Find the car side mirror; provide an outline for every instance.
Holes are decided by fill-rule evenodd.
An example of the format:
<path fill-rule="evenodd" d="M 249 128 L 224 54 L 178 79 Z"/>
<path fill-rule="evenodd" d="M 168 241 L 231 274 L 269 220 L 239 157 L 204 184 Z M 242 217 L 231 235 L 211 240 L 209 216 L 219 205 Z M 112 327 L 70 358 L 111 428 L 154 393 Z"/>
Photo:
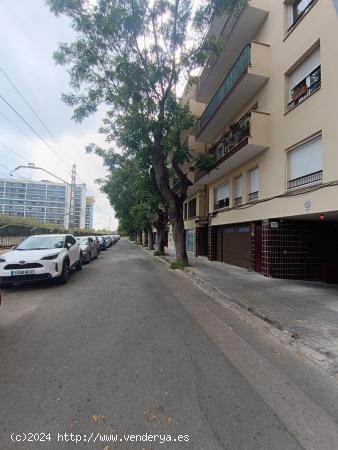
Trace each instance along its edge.
<path fill-rule="evenodd" d="M 14 246 L 12 246 L 11 250 L 15 250 L 16 248 L 15 244 Z"/>
<path fill-rule="evenodd" d="M 66 248 L 69 250 L 72 246 L 72 245 L 69 241 L 66 245 Z"/>

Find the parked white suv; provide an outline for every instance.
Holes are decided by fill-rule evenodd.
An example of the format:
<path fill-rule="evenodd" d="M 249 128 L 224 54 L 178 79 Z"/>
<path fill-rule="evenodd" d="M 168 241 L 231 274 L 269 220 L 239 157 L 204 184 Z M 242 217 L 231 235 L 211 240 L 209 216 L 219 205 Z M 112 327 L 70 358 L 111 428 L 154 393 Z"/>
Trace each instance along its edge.
<path fill-rule="evenodd" d="M 52 279 L 56 279 L 61 283 L 67 283 L 70 271 L 74 267 L 78 270 L 82 270 L 82 252 L 74 236 L 70 235 L 52 234 L 54 235 L 41 235 L 31 236 L 27 238 L 20 244 L 10 251 L 0 255 L 0 286 L 4 287 L 17 283 L 29 281 Z"/>

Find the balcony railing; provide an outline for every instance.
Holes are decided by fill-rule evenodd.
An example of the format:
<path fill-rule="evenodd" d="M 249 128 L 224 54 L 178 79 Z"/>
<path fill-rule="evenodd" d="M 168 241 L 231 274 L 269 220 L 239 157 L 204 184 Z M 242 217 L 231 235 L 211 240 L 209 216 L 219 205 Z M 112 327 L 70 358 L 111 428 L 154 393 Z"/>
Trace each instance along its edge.
<path fill-rule="evenodd" d="M 288 182 L 288 188 L 290 189 L 300 187 L 309 184 L 317 182 L 322 180 L 323 176 L 323 171 L 321 170 L 304 176 L 293 179 Z"/>
<path fill-rule="evenodd" d="M 255 192 L 249 193 L 248 197 L 249 201 L 253 201 L 257 200 L 259 196 L 259 192 L 257 191 Z"/>
<path fill-rule="evenodd" d="M 223 42 L 226 42 L 232 31 L 238 19 L 241 15 L 244 9 L 248 5 L 248 0 L 229 0 L 229 14 L 225 24 L 219 37 L 222 38 Z M 217 60 L 218 56 L 217 54 L 212 53 L 209 57 L 200 78 L 199 85 L 199 90 L 201 89 L 205 81 L 208 77 L 210 72 L 214 65 Z"/>
<path fill-rule="evenodd" d="M 227 154 L 243 141 L 250 137 L 251 125 L 251 113 L 247 113 L 246 115 L 242 117 L 239 121 L 231 126 L 218 142 L 209 149 L 208 153 L 215 158 L 216 162 L 223 158 Z M 201 177 L 205 175 L 205 172 L 196 171 L 196 179 L 200 179 Z"/>
<path fill-rule="evenodd" d="M 242 204 L 242 196 L 238 197 L 237 196 L 234 200 L 235 207 L 236 206 L 238 206 Z"/>
<path fill-rule="evenodd" d="M 248 44 L 243 50 L 234 64 L 230 70 L 214 96 L 204 111 L 197 123 L 197 135 L 200 132 L 219 107 L 225 98 L 236 84 L 245 72 L 249 66 L 251 62 L 251 44 Z"/>
<path fill-rule="evenodd" d="M 225 199 L 220 200 L 216 202 L 214 206 L 214 210 L 216 210 L 225 208 L 229 207 L 230 203 L 230 199 L 229 198 L 225 198 Z"/>
<path fill-rule="evenodd" d="M 210 149 L 209 153 L 211 154 L 218 160 L 220 159 L 238 145 L 242 141 L 250 136 L 250 120 L 252 114 L 248 113 L 240 119 L 237 123 L 233 124 L 227 132 L 226 132 L 218 143 Z"/>
<path fill-rule="evenodd" d="M 298 85 L 293 89 L 292 93 L 293 101 L 289 102 L 287 107 L 289 111 L 305 100 L 315 92 L 321 87 L 321 68 L 320 66 L 316 69 Z"/>

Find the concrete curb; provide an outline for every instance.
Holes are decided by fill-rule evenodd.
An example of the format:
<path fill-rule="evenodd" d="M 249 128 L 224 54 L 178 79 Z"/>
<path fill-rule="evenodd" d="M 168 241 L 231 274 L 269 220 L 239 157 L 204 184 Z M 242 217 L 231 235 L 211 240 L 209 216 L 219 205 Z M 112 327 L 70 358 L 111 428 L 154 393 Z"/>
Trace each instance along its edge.
<path fill-rule="evenodd" d="M 328 351 L 315 349 L 302 341 L 302 336 L 282 323 L 277 319 L 268 315 L 265 311 L 255 307 L 250 307 L 239 300 L 231 297 L 211 284 L 197 273 L 192 267 L 188 267 L 182 270 L 175 270 L 176 273 L 191 281 L 199 289 L 210 298 L 222 306 L 227 306 L 230 304 L 236 308 L 238 313 L 245 311 L 265 325 L 266 330 L 272 335 L 277 338 L 282 342 L 289 345 L 296 353 L 303 355 L 310 361 L 315 363 L 332 375 L 337 375 L 338 369 L 338 362 Z M 138 246 L 147 254 L 153 256 L 154 260 L 166 265 L 169 269 L 170 263 L 165 257 L 154 256 L 153 252 L 141 246 Z"/>

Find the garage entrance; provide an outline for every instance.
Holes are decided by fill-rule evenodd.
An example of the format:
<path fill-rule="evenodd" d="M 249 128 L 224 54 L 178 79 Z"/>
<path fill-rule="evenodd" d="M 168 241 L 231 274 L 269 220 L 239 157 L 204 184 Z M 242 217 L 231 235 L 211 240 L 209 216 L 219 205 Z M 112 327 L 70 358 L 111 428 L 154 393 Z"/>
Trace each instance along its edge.
<path fill-rule="evenodd" d="M 252 240 L 251 235 L 251 226 L 248 224 L 241 224 L 239 225 L 222 227 L 222 250 L 223 262 L 237 266 L 249 269 L 251 268 L 251 244 Z"/>

